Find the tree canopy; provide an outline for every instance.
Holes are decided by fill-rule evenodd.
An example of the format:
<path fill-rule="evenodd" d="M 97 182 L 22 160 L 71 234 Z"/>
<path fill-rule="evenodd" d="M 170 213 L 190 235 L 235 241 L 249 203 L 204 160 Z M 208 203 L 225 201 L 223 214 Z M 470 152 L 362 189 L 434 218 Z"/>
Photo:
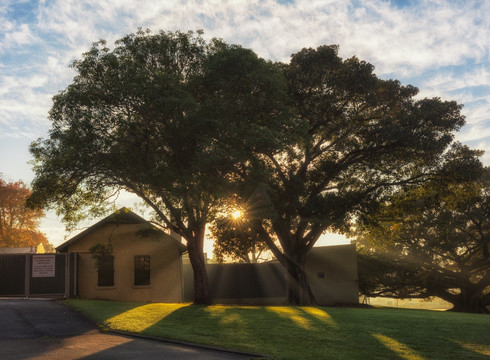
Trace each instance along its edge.
<path fill-rule="evenodd" d="M 233 261 L 249 263 L 255 263 L 266 260 L 270 254 L 266 242 L 258 231 L 261 220 L 251 215 L 245 211 L 237 207 L 230 207 L 228 213 L 217 217 L 213 222 L 211 228 L 211 233 L 214 239 L 213 255 L 220 264 L 230 259 Z"/>
<path fill-rule="evenodd" d="M 37 246 L 41 243 L 48 250 L 52 250 L 52 246 L 48 241 L 45 235 L 38 230 L 40 219 L 44 216 L 44 212 L 40 209 L 30 209 L 26 207 L 26 199 L 31 195 L 31 191 L 22 181 L 12 182 L 8 182 L 0 177 L 0 247 L 24 247 Z"/>
<path fill-rule="evenodd" d="M 256 167 L 248 173 L 247 185 L 254 195 L 246 191 L 244 198 L 254 197 L 264 210 L 260 216 L 265 219 L 262 233 L 274 255 L 290 273 L 289 302 L 306 304 L 314 301 L 304 269 L 306 255 L 325 231 L 346 231 L 352 219 L 401 187 L 409 187 L 437 178 L 452 176 L 461 167 L 466 167 L 468 175 L 472 173 L 472 167 L 479 168 L 478 154 L 453 141 L 454 134 L 464 123 L 460 105 L 453 101 L 443 101 L 437 98 L 416 99 L 418 90 L 411 86 L 402 86 L 397 80 L 381 80 L 374 74 L 372 65 L 355 57 L 343 60 L 338 56 L 337 46 L 321 46 L 316 49 L 305 49 L 292 55 L 290 63 L 281 65 L 287 84 L 289 106 L 298 126 L 290 144 L 282 150 L 258 154 Z"/>
<path fill-rule="evenodd" d="M 472 174 L 471 168 L 479 164 L 475 153 L 453 141 L 454 133 L 465 123 L 458 103 L 437 99 L 416 99 L 417 89 L 394 80 L 382 80 L 376 76 L 372 65 L 357 58 L 340 59 L 337 46 L 323 46 L 294 53 L 289 64 L 274 63 L 261 59 L 251 50 L 217 40 L 205 41 L 200 33 L 162 32 L 156 34 L 140 31 L 122 38 L 111 51 L 102 40 L 72 65 L 78 75 L 68 87 L 55 96 L 50 116 L 53 125 L 48 138 L 34 142 L 30 148 L 36 162 L 32 206 L 55 206 L 68 223 L 77 221 L 87 205 L 97 215 L 105 201 L 115 191 L 122 189 L 135 193 L 155 211 L 161 221 L 186 240 L 194 273 L 196 302 L 210 302 L 202 249 L 206 224 L 214 221 L 229 197 L 241 197 L 254 211 L 248 211 L 254 232 L 262 238 L 290 275 L 288 298 L 291 303 L 309 304 L 314 301 L 304 269 L 306 256 L 324 231 L 345 231 L 353 218 L 401 187 L 415 186 L 428 180 L 452 176 L 454 172 Z M 459 171 L 465 165 L 467 172 Z"/>
<path fill-rule="evenodd" d="M 437 296 L 453 304 L 454 310 L 472 312 L 490 312 L 490 258 L 489 249 L 490 227 L 489 215 L 490 207 L 490 169 L 486 168 L 481 177 L 476 181 L 442 186 L 436 183 L 430 183 L 415 189 L 400 192 L 389 201 L 382 204 L 376 212 L 367 216 L 359 223 L 358 240 L 361 255 L 359 265 L 360 289 L 365 295 L 400 298 L 422 298 Z"/>
<path fill-rule="evenodd" d="M 205 41 L 200 33 L 163 32 L 153 34 L 141 30 L 117 41 L 114 49 L 110 50 L 101 40 L 71 66 L 78 73 L 70 85 L 54 97 L 50 117 L 52 128 L 47 139 L 41 139 L 30 146 L 36 162 L 31 206 L 54 206 L 67 223 L 76 223 L 87 207 L 91 207 L 92 214 L 99 215 L 105 207 L 105 202 L 115 191 L 125 190 L 136 194 L 156 212 L 157 218 L 186 240 L 190 259 L 194 272 L 195 302 L 209 303 L 209 288 L 203 255 L 203 243 L 206 224 L 211 222 L 224 198 L 231 191 L 234 177 L 242 171 L 239 165 L 245 155 L 253 151 L 263 151 L 279 146 L 283 125 L 283 79 L 276 65 L 259 58 L 253 51 L 216 40 Z"/>

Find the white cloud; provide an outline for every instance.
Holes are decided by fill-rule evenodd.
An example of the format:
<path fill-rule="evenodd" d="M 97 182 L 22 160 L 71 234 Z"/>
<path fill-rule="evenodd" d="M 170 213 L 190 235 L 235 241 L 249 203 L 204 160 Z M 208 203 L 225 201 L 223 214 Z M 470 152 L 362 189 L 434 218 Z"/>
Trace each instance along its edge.
<path fill-rule="evenodd" d="M 15 46 L 20 46 L 30 44 L 34 42 L 36 38 L 32 33 L 29 24 L 22 24 L 14 30 L 6 33 L 4 45 L 8 47 Z"/>
<path fill-rule="evenodd" d="M 14 24 L 6 18 L 5 17 L 1 17 L 0 19 L 2 20 L 0 23 L 0 31 L 4 34 L 5 34 L 14 30 Z"/>
<path fill-rule="evenodd" d="M 481 141 L 477 143 L 474 147 L 476 149 L 483 150 L 484 152 L 483 156 L 481 158 L 482 162 L 488 166 L 489 163 L 490 165 L 490 142 L 488 137 L 486 140 L 487 141 Z"/>
<path fill-rule="evenodd" d="M 439 89 L 439 91 L 447 93 L 457 91 L 463 89 L 484 86 L 490 86 L 490 63 L 485 65 L 483 64 L 465 69 L 461 69 L 456 72 L 456 70 L 442 71 L 438 71 L 431 77 L 422 83 L 422 86 L 426 89 Z"/>
<path fill-rule="evenodd" d="M 293 5 L 283 6 L 272 0 L 258 1 L 174 1 L 156 2 L 152 0 L 135 2 L 102 0 L 92 1 L 58 0 L 41 9 L 39 20 L 39 29 L 57 34 L 71 46 L 87 45 L 101 38 L 116 38 L 133 31 L 139 26 L 159 30 L 183 30 L 203 28 L 211 36 L 216 36 L 251 47 L 259 53 L 273 59 L 286 60 L 290 54 L 306 46 L 337 43 L 341 45 L 341 52 L 347 56 L 356 54 L 374 63 L 380 73 L 400 72 L 404 75 L 412 74 L 436 67 L 461 63 L 468 58 L 487 61 L 489 56 L 488 45 L 485 41 L 489 35 L 487 15 L 490 11 L 490 3 L 479 3 L 479 8 L 472 2 L 424 2 L 415 10 L 410 8 L 394 9 L 388 2 L 379 0 L 360 1 L 361 8 L 354 8 L 349 2 L 298 0 Z"/>
<path fill-rule="evenodd" d="M 30 113 L 35 122 L 46 115 L 46 102 L 35 97 L 46 98 L 66 86 L 74 74 L 67 66 L 89 48 L 92 42 L 104 37 L 111 46 L 113 41 L 141 27 L 154 30 L 189 30 L 204 29 L 207 37 L 222 37 L 227 41 L 253 48 L 260 55 L 269 59 L 287 61 L 290 55 L 304 47 L 314 47 L 324 44 L 339 44 L 341 55 L 345 57 L 356 55 L 375 64 L 377 74 L 403 78 L 424 74 L 424 79 L 415 85 L 420 87 L 423 95 L 484 103 L 464 108 L 470 124 L 489 121 L 484 105 L 489 99 L 478 99 L 466 88 L 489 83 L 489 31 L 490 2 L 442 1 L 418 1 L 415 7 L 394 8 L 388 1 L 376 0 L 345 1 L 299 0 L 285 7 L 272 0 L 238 1 L 202 0 L 174 1 L 143 0 L 135 2 L 123 0 L 56 0 L 38 2 L 36 22 L 31 24 L 19 24 L 6 17 L 5 7 L 0 7 L 0 30 L 7 34 L 1 42 L 24 46 L 15 53 L 19 58 L 31 51 L 41 51 L 44 56 L 40 64 L 38 58 L 25 73 L 19 67 L 12 78 L 25 93 L 15 104 L 8 105 L 9 98 L 0 98 L 13 120 L 19 103 L 30 101 L 41 105 L 32 107 L 43 113 L 34 117 L 34 110 Z M 0 58 L 0 94 L 12 91 L 4 75 L 14 67 Z M 437 71 L 442 67 L 463 67 L 455 70 Z M 469 61 L 480 65 L 463 68 Z M 37 48 L 28 48 L 35 39 Z"/>
<path fill-rule="evenodd" d="M 34 139 L 40 136 L 39 132 L 44 132 L 48 125 L 46 117 L 51 103 L 51 96 L 41 89 L 48 81 L 48 76 L 41 74 L 34 74 L 24 77 L 14 76 L 0 76 L 0 123 L 2 126 L 0 129 L 0 138 L 9 137 L 26 137 Z"/>
<path fill-rule="evenodd" d="M 353 52 L 372 60 L 382 73 L 400 72 L 404 75 L 413 75 L 435 67 L 459 64 L 470 58 L 481 59 L 488 56 L 488 44 L 482 47 L 481 36 L 488 34 L 488 27 L 485 31 L 477 24 L 481 21 L 489 23 L 486 16 L 490 10 L 489 4 L 478 3 L 482 9 L 474 10 L 475 2 L 426 2 L 416 8 L 406 8 L 399 10 L 389 6 L 387 2 L 373 0 L 364 2 L 367 15 L 355 16 L 350 23 L 350 30 L 346 37 L 347 48 L 352 48 Z"/>

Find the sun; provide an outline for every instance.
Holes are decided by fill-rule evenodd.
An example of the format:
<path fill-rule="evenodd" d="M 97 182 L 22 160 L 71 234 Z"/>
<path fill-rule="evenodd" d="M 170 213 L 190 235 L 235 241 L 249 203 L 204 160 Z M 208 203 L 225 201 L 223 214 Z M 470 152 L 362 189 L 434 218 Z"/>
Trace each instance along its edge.
<path fill-rule="evenodd" d="M 242 211 L 237 209 L 238 210 L 233 211 L 231 214 L 231 215 L 234 220 L 238 219 L 243 216 L 243 215 Z"/>

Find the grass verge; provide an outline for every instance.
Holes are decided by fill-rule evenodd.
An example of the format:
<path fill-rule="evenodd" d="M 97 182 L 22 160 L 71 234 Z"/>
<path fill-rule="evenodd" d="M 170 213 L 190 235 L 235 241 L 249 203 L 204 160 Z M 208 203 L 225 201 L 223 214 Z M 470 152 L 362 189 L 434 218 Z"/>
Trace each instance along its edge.
<path fill-rule="evenodd" d="M 90 300 L 66 300 L 68 304 L 81 311 L 97 322 L 110 329 L 118 330 L 189 342 L 271 355 L 275 359 L 434 359 L 488 359 L 490 355 L 490 315 L 485 315 L 400 309 L 371 309 L 315 307 L 290 307 L 272 306 L 262 307 L 240 306 L 201 306 L 186 304 L 172 304 L 154 303 L 148 304 Z"/>

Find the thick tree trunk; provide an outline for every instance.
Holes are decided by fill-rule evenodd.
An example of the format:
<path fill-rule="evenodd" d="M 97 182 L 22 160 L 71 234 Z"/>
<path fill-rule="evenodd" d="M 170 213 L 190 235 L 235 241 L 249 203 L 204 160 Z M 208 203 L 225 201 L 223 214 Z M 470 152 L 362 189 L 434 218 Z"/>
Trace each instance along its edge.
<path fill-rule="evenodd" d="M 486 301 L 486 297 L 483 295 L 481 291 L 475 291 L 475 289 L 469 288 L 464 288 L 466 289 L 461 289 L 461 293 L 456 296 L 452 302 L 453 306 L 452 311 L 474 313 L 489 313 L 488 305 L 488 301 Z"/>
<path fill-rule="evenodd" d="M 300 256 L 292 261 L 290 260 L 287 261 L 286 269 L 288 274 L 287 289 L 287 303 L 291 305 L 315 305 L 316 303 L 314 296 L 308 282 L 307 275 L 305 270 L 306 260 L 306 256 Z"/>
<path fill-rule="evenodd" d="M 312 305 L 316 304 L 314 296 L 308 282 L 305 269 L 307 252 L 302 253 L 289 251 L 291 254 L 283 253 L 276 245 L 266 230 L 262 227 L 258 228 L 259 233 L 265 241 L 268 247 L 273 253 L 276 258 L 286 270 L 287 274 L 286 291 L 286 300 L 289 305 Z M 282 245 L 286 242 L 283 238 Z M 280 235 L 276 230 L 276 234 L 280 237 Z"/>
<path fill-rule="evenodd" d="M 207 305 L 211 303 L 209 282 L 207 273 L 203 251 L 203 239 L 195 238 L 187 241 L 187 245 L 189 256 L 190 261 L 193 269 L 194 281 L 194 304 L 203 304 Z"/>

